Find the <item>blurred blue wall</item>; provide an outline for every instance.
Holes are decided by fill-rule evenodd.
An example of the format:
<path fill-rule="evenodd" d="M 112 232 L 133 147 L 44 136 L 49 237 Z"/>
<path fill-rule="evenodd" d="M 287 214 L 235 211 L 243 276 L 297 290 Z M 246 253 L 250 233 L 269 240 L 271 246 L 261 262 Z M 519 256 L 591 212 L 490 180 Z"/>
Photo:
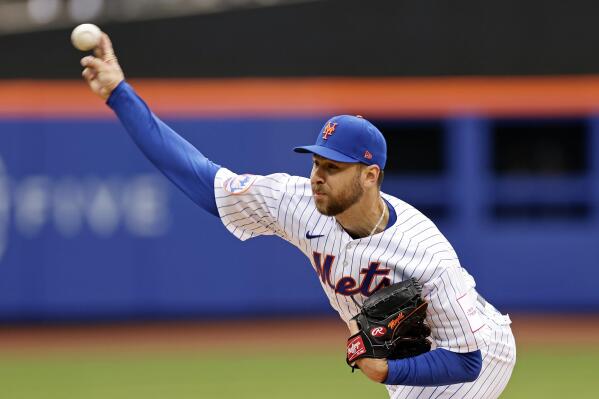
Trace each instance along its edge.
<path fill-rule="evenodd" d="M 163 178 L 141 154 L 118 123 L 111 120 L 0 120 L 0 320 L 205 316 L 224 315 L 317 314 L 332 312 L 310 265 L 295 248 L 276 238 L 258 238 L 242 244 L 229 234 L 214 217 L 201 210 Z M 589 118 L 587 141 L 590 162 L 587 172 L 573 176 L 497 178 L 491 171 L 488 122 L 482 119 L 465 117 L 443 121 L 446 138 L 446 167 L 442 174 L 428 176 L 387 175 L 382 189 L 418 206 L 447 209 L 441 217 L 431 215 L 455 247 L 464 266 L 476 277 L 480 292 L 503 310 L 599 310 L 599 190 L 599 121 Z M 290 152 L 292 147 L 312 142 L 324 119 L 276 119 L 174 120 L 167 121 L 212 160 L 235 171 L 263 174 L 282 171 L 302 175 L 309 174 L 310 158 Z M 532 200 L 539 202 L 585 202 L 591 211 L 582 218 L 532 221 L 493 218 L 488 211 L 490 205 Z"/>

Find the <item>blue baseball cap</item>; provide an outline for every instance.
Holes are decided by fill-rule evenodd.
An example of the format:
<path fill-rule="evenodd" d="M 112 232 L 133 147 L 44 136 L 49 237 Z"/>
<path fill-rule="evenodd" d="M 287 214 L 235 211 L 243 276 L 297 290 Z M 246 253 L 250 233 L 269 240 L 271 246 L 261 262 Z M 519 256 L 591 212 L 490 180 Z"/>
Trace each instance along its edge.
<path fill-rule="evenodd" d="M 321 130 L 314 145 L 295 147 L 294 151 L 300 153 L 312 153 L 334 161 L 350 163 L 363 163 L 367 165 L 378 165 L 382 171 L 386 165 L 387 148 L 384 136 L 372 123 L 360 116 L 344 115 L 337 115 L 327 121 Z"/>

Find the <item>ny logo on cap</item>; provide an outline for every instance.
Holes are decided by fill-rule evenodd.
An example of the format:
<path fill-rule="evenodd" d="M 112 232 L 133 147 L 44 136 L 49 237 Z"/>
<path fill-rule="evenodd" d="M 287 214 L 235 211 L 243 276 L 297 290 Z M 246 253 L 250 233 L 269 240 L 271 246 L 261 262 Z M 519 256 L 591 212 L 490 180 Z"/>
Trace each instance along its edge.
<path fill-rule="evenodd" d="M 327 125 L 324 127 L 323 132 L 323 136 L 322 136 L 324 140 L 327 140 L 329 136 L 331 136 L 335 130 L 338 123 L 335 123 L 327 122 Z"/>

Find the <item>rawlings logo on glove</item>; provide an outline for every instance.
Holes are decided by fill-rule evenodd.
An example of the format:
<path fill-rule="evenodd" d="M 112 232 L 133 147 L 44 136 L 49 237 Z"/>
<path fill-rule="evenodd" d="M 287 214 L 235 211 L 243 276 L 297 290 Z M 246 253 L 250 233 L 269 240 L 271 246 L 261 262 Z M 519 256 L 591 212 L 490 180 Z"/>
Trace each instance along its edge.
<path fill-rule="evenodd" d="M 358 336 L 348 341 L 347 350 L 347 358 L 352 361 L 360 357 L 360 355 L 364 354 L 366 351 L 362 338 Z"/>
<path fill-rule="evenodd" d="M 376 327 L 372 329 L 371 328 L 370 335 L 372 335 L 374 337 L 381 337 L 386 335 L 387 331 L 388 330 L 384 327 Z"/>
<path fill-rule="evenodd" d="M 430 329 L 425 323 L 427 304 L 421 297 L 422 288 L 414 278 L 398 283 L 379 290 L 365 301 L 360 313 L 352 319 L 357 322 L 360 331 L 348 339 L 347 348 L 347 362 L 353 369 L 355 360 L 365 357 L 397 359 L 418 355 L 430 351 L 431 343 L 427 338 L 430 334 Z"/>

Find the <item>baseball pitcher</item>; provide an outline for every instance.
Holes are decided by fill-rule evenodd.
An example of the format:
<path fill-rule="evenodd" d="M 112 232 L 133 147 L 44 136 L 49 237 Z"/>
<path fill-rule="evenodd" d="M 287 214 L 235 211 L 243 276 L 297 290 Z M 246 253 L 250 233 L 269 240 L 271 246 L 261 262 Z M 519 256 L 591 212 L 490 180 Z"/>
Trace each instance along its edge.
<path fill-rule="evenodd" d="M 375 126 L 360 116 L 341 115 L 332 117 L 318 133 L 315 144 L 296 148 L 296 152 L 311 154 L 312 166 L 309 178 L 279 173 L 266 176 L 237 174 L 212 162 L 153 114 L 125 80 L 108 36 L 104 34 L 93 55 L 82 58 L 83 75 L 92 90 L 107 102 L 142 152 L 175 184 L 202 208 L 221 219 L 225 227 L 241 241 L 263 235 L 277 235 L 299 249 L 309 259 L 331 304 L 350 329 L 346 359 L 352 370 L 358 369 L 371 379 L 386 386 L 391 398 L 498 398 L 511 376 L 516 357 L 515 344 L 508 316 L 502 314 L 476 292 L 474 279 L 461 265 L 454 249 L 433 223 L 416 209 L 399 199 L 380 191 L 387 155 L 385 139 Z"/>

